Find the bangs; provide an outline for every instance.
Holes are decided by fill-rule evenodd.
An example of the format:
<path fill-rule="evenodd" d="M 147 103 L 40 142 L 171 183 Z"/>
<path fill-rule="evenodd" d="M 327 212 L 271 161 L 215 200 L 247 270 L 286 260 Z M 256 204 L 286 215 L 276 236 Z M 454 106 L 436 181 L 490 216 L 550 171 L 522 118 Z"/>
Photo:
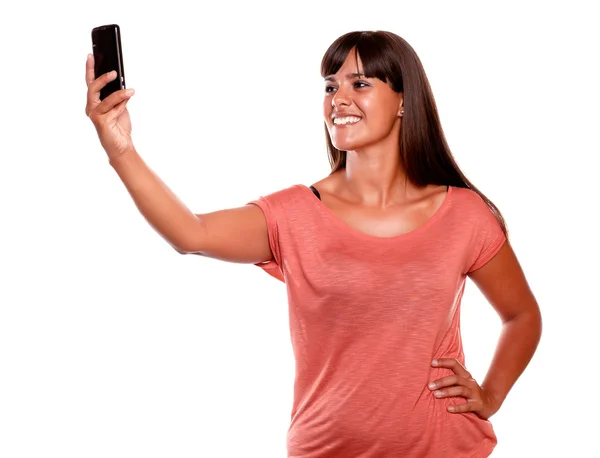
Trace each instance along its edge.
<path fill-rule="evenodd" d="M 351 32 L 340 37 L 328 48 L 321 62 L 321 76 L 324 77 L 337 73 L 345 61 L 350 52 L 354 49 L 358 62 L 358 56 L 362 60 L 364 76 L 371 78 L 375 77 L 389 84 L 395 92 L 403 92 L 402 74 L 398 56 L 394 52 L 389 42 L 390 37 L 384 36 L 385 32 Z"/>

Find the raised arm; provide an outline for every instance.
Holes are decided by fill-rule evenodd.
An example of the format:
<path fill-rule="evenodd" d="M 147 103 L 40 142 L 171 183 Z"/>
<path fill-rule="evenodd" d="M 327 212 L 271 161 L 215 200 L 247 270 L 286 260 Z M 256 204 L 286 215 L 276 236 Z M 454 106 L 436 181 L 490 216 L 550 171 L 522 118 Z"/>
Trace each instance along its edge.
<path fill-rule="evenodd" d="M 132 143 L 130 116 L 125 106 L 133 94 L 125 90 L 117 91 L 100 102 L 99 90 L 116 76 L 107 74 L 95 78 L 93 56 L 89 55 L 86 65 L 86 82 L 88 86 L 86 112 L 96 127 L 100 141 L 108 156 L 110 163 L 124 184 L 139 210 L 148 222 L 174 249 L 183 254 L 191 253 L 232 262 L 247 263 L 256 263 L 272 260 L 272 255 L 269 244 L 266 221 L 262 211 L 255 204 L 198 215 L 191 212 L 150 168 L 139 155 Z"/>
<path fill-rule="evenodd" d="M 184 254 L 195 254 L 231 262 L 244 263 L 256 263 L 271 260 L 272 256 L 269 244 L 266 221 L 261 209 L 251 204 L 241 207 L 222 210 L 204 214 L 193 214 L 146 164 L 133 148 L 110 162 L 129 192 L 139 210 L 151 226 L 178 252 Z"/>

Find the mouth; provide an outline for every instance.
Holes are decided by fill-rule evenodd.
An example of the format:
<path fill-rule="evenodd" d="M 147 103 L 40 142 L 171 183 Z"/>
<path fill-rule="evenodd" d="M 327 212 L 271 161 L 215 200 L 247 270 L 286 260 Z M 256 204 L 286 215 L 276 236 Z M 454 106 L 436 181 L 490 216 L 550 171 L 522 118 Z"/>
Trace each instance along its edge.
<path fill-rule="evenodd" d="M 348 126 L 356 124 L 361 121 L 362 118 L 354 116 L 347 116 L 345 117 L 337 117 L 333 118 L 333 125 L 339 127 L 344 126 Z"/>

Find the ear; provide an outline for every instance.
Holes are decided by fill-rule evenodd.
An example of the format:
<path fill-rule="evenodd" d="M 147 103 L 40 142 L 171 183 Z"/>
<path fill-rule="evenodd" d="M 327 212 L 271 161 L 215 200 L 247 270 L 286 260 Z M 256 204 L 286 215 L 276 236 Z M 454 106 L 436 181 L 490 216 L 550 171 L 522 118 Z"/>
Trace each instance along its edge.
<path fill-rule="evenodd" d="M 398 117 L 402 117 L 403 115 L 404 104 L 403 101 L 403 93 L 400 93 L 399 96 L 399 105 L 397 115 Z"/>

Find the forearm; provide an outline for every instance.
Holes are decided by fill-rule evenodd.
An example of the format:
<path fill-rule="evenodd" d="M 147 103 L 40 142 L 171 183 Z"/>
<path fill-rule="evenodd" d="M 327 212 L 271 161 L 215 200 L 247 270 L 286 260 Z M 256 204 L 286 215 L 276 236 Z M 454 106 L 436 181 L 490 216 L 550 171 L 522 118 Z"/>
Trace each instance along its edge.
<path fill-rule="evenodd" d="M 177 197 L 167 186 L 149 167 L 135 150 L 131 150 L 116 159 L 110 159 L 110 164 L 117 173 L 127 189 L 138 209 L 152 227 L 168 242 L 178 251 L 184 251 L 189 242 L 190 236 L 200 229 L 200 223 L 198 219 Z"/>
<path fill-rule="evenodd" d="M 524 313 L 504 323 L 496 350 L 488 372 L 481 386 L 492 395 L 501 405 L 509 391 L 528 365 L 538 345 L 541 335 L 542 324 L 540 313 L 536 312 Z"/>

